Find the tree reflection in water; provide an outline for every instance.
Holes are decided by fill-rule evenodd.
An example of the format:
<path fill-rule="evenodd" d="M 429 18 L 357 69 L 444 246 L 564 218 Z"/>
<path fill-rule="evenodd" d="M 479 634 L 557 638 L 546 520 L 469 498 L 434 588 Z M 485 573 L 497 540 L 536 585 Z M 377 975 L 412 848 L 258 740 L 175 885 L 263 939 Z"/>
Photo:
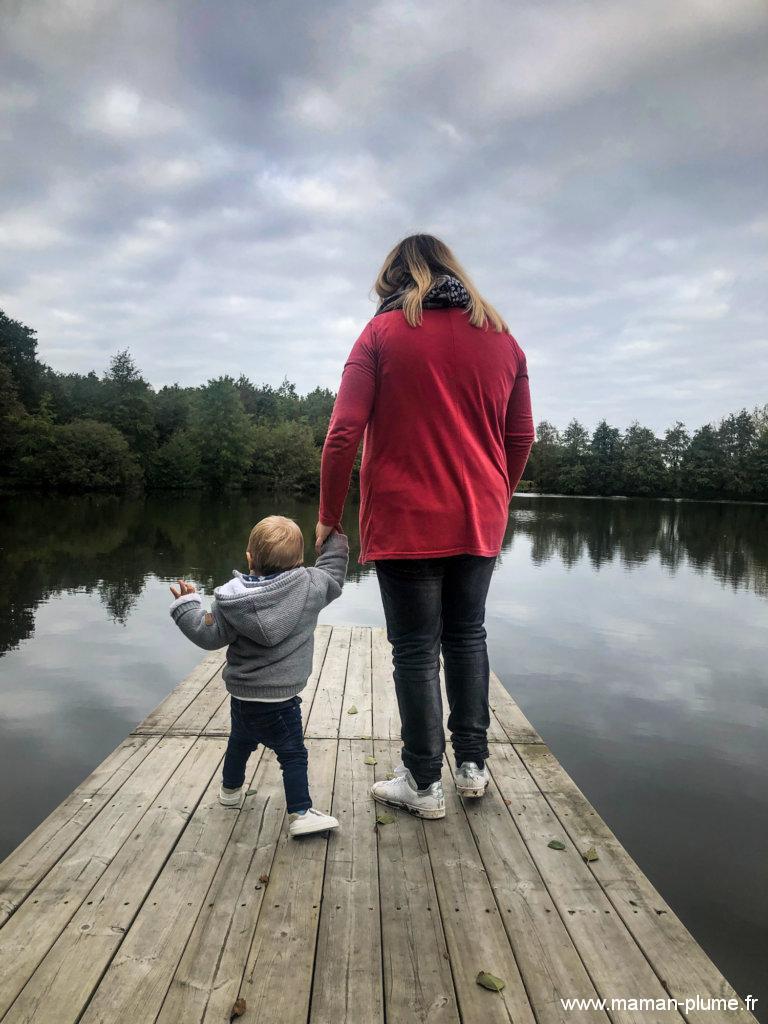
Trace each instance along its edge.
<path fill-rule="evenodd" d="M 125 624 L 150 577 L 172 580 L 184 574 L 209 591 L 228 578 L 233 567 L 242 566 L 245 541 L 253 522 L 277 509 L 296 519 L 305 534 L 307 561 L 312 561 L 316 506 L 308 501 L 270 496 L 233 494 L 224 498 L 197 494 L 127 498 L 106 496 L 60 497 L 22 495 L 6 497 L 0 505 L 2 568 L 0 575 L 0 655 L 33 635 L 36 608 L 61 592 L 97 593 L 111 619 Z M 531 560 L 538 565 L 557 557 L 567 568 L 587 559 L 596 570 L 617 560 L 629 567 L 656 559 L 672 573 L 685 563 L 735 589 L 748 588 L 765 597 L 768 592 L 768 508 L 759 505 L 517 496 L 514 500 L 501 560 L 517 535 L 529 539 Z M 356 507 L 349 506 L 345 521 L 351 544 L 350 577 L 357 580 L 373 568 L 358 565 L 359 542 Z"/>

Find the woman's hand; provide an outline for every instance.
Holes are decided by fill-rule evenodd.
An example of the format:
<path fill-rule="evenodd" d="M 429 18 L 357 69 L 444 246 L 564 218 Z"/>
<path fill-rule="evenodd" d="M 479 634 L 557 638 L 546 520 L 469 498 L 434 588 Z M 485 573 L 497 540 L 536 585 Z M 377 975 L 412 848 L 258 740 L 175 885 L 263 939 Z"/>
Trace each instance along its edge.
<path fill-rule="evenodd" d="M 197 593 L 196 587 L 194 585 L 183 580 L 177 580 L 178 587 L 170 586 L 171 593 L 175 599 L 185 595 Z"/>
<path fill-rule="evenodd" d="M 320 554 L 320 549 L 326 540 L 334 530 L 334 526 L 329 526 L 318 521 L 316 528 L 316 553 Z"/>

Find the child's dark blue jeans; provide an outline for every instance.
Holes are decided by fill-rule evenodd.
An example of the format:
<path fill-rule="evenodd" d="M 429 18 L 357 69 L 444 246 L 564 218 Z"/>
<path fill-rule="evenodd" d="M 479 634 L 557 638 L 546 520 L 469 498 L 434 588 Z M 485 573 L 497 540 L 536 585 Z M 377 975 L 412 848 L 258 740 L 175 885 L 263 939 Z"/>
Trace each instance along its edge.
<path fill-rule="evenodd" d="M 303 739 L 301 712 L 301 698 L 297 696 L 281 702 L 244 701 L 231 696 L 231 730 L 223 766 L 223 786 L 228 789 L 237 789 L 243 785 L 248 757 L 260 744 L 273 750 L 282 769 L 288 813 L 304 811 L 312 806 L 308 785 L 308 755 Z"/>

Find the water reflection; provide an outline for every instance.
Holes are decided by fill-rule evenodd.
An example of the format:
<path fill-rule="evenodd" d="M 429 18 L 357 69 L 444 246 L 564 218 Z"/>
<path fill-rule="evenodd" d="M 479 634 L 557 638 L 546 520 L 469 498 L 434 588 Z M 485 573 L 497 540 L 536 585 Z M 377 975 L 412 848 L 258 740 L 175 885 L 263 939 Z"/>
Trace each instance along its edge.
<path fill-rule="evenodd" d="M 0 655 L 33 635 L 36 608 L 53 596 L 65 592 L 97 593 L 110 619 L 124 624 L 139 600 L 149 576 L 172 579 L 183 572 L 210 591 L 242 563 L 245 539 L 254 521 L 275 510 L 275 498 L 234 495 L 222 501 L 195 494 L 178 498 L 158 497 L 131 499 L 90 496 L 75 498 L 7 497 L 0 506 Z M 768 537 L 765 506 L 691 503 L 520 497 L 515 498 L 501 558 L 511 549 L 516 533 L 530 539 L 530 559 L 538 566 L 556 557 L 569 569 L 586 558 L 596 571 L 615 561 L 628 568 L 656 558 L 672 574 L 686 563 L 734 588 L 768 595 Z M 311 503 L 281 498 L 279 508 L 301 525 L 307 544 L 307 558 L 311 561 L 315 508 Z M 359 543 L 356 509 L 349 507 L 345 525 L 351 541 L 350 577 L 356 580 L 372 570 L 358 565 Z"/>

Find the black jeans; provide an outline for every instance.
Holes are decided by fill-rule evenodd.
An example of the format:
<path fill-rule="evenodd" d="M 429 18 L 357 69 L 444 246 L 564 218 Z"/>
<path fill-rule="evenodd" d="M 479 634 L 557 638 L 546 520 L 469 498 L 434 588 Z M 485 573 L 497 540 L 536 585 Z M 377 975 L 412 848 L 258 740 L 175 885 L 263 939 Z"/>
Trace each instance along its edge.
<path fill-rule="evenodd" d="M 231 696 L 231 730 L 223 765 L 223 786 L 229 789 L 237 789 L 244 784 L 246 764 L 250 755 L 260 744 L 275 751 L 283 776 L 288 813 L 306 810 L 312 806 L 308 785 L 308 754 L 304 743 L 300 708 L 301 698 L 296 696 L 283 702 L 261 702 L 243 701 Z"/>
<path fill-rule="evenodd" d="M 440 779 L 445 742 L 438 662 L 442 645 L 447 693 L 450 710 L 448 725 L 457 765 L 464 761 L 484 762 L 488 755 L 487 732 L 490 721 L 488 693 L 489 669 L 484 623 L 486 598 L 495 561 L 493 557 L 462 555 L 439 558 L 377 560 L 375 564 L 384 608 L 388 636 L 393 648 L 394 678 L 402 726 L 403 762 L 421 788 Z"/>

